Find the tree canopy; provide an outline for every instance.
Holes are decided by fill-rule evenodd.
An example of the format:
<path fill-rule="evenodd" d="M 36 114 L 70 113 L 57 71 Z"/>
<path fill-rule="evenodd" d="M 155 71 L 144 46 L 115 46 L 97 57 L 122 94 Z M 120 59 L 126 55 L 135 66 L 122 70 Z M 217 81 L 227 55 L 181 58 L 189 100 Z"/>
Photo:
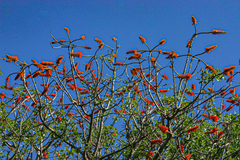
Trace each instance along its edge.
<path fill-rule="evenodd" d="M 192 53 L 193 43 L 197 43 L 196 37 L 208 34 L 217 35 L 223 34 L 227 32 L 214 29 L 208 32 L 197 32 L 197 19 L 192 16 L 192 24 L 195 30 L 186 45 L 186 53 L 177 53 L 173 50 L 162 50 L 161 46 L 168 42 L 163 38 L 152 47 L 143 36 L 138 36 L 143 49 L 134 49 L 120 53 L 120 43 L 116 37 L 112 38 L 114 45 L 105 43 L 99 38 L 95 38 L 98 48 L 93 54 L 91 47 L 84 45 L 85 36 L 72 40 L 70 31 L 66 26 L 64 29 L 67 35 L 67 39 L 57 39 L 51 32 L 52 40 L 50 44 L 54 49 L 66 49 L 66 56 L 59 56 L 53 61 L 40 61 L 32 59 L 32 63 L 28 63 L 15 56 L 7 55 L 1 59 L 7 62 L 11 62 L 18 66 L 20 70 L 9 74 L 6 78 L 6 83 L 0 87 L 6 91 L 0 93 L 1 102 L 0 107 L 0 154 L 1 158 L 14 159 L 116 159 L 183 159 L 187 160 L 194 159 L 235 159 L 240 155 L 239 142 L 240 130 L 239 113 L 228 114 L 233 109 L 239 108 L 240 98 L 236 91 L 240 83 L 233 78 L 239 73 L 233 65 L 220 70 L 209 64 L 211 60 L 203 60 L 200 56 L 213 52 L 217 45 L 210 45 L 196 53 Z M 125 59 L 119 59 L 118 54 L 127 54 Z M 183 64 L 176 63 L 180 59 L 184 60 Z M 84 64 L 86 68 L 80 68 L 78 64 Z"/>

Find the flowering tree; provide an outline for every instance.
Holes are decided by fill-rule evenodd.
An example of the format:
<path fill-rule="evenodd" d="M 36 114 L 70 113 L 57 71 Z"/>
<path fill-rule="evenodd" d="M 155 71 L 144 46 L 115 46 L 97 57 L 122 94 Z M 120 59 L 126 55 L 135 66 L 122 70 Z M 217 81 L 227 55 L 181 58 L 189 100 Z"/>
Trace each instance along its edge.
<path fill-rule="evenodd" d="M 134 49 L 126 52 L 127 58 L 121 61 L 118 57 L 118 53 L 120 46 L 116 37 L 111 38 L 115 43 L 115 47 L 111 47 L 98 38 L 94 38 L 99 45 L 97 51 L 93 54 L 81 53 L 78 48 L 89 50 L 88 46 L 76 44 L 75 42 L 85 40 L 84 36 L 74 40 L 70 38 L 69 28 L 65 28 L 69 40 L 59 40 L 51 34 L 53 40 L 50 45 L 55 49 L 67 48 L 66 57 L 59 56 L 54 62 L 32 60 L 32 63 L 26 63 L 13 56 L 7 55 L 2 59 L 8 62 L 14 62 L 21 70 L 6 77 L 6 85 L 0 86 L 7 92 L 1 92 L 0 117 L 1 122 L 0 129 L 0 154 L 2 158 L 35 159 L 107 159 L 192 159 L 234 159 L 240 155 L 239 145 L 240 131 L 239 113 L 227 114 L 231 109 L 239 107 L 240 98 L 236 92 L 239 82 L 232 80 L 240 72 L 235 71 L 235 66 L 226 67 L 222 70 L 215 68 L 199 57 L 204 54 L 214 51 L 217 45 L 207 47 L 199 53 L 192 53 L 193 42 L 196 36 L 206 34 L 225 34 L 225 31 L 215 30 L 211 32 L 197 32 L 197 20 L 192 16 L 192 20 L 195 31 L 187 45 L 187 54 L 179 54 L 174 51 L 163 51 L 159 48 L 167 41 L 163 39 L 156 46 L 150 47 L 144 37 L 139 37 L 145 49 L 140 50 Z M 183 67 L 176 66 L 175 61 L 181 58 L 185 60 Z M 162 66 L 164 55 L 169 65 Z M 106 54 L 98 55 L 99 50 L 107 50 Z M 85 69 L 78 68 L 80 63 L 85 63 Z M 193 83 L 193 79 L 198 80 Z"/>

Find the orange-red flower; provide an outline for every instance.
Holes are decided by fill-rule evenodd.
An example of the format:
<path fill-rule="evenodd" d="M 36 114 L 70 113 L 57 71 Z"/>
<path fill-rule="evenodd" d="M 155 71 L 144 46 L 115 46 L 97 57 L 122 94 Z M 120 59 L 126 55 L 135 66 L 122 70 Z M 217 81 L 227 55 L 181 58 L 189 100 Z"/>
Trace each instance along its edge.
<path fill-rule="evenodd" d="M 156 67 L 156 58 L 153 58 L 152 56 L 151 61 L 151 62 L 154 68 Z"/>
<path fill-rule="evenodd" d="M 159 44 L 162 45 L 167 41 L 164 39 L 160 41 Z"/>
<path fill-rule="evenodd" d="M 164 74 L 162 77 L 167 80 L 169 80 L 169 78 Z"/>
<path fill-rule="evenodd" d="M 236 88 L 232 88 L 234 89 L 230 89 L 230 93 L 233 94 L 234 94 L 234 92 L 238 89 Z"/>
<path fill-rule="evenodd" d="M 184 150 L 182 142 L 180 145 L 181 148 L 181 152 L 184 153 Z"/>
<path fill-rule="evenodd" d="M 228 33 L 226 31 L 218 30 L 213 29 L 212 34 L 216 34 L 214 35 L 219 34 L 223 34 Z"/>
<path fill-rule="evenodd" d="M 142 44 L 146 42 L 147 42 L 145 38 L 141 36 L 139 36 L 140 41 L 141 39 Z"/>
<path fill-rule="evenodd" d="M 102 42 L 103 41 L 98 38 L 93 39 L 98 43 L 100 43 L 101 45 Z"/>
<path fill-rule="evenodd" d="M 208 86 L 208 90 L 212 93 L 215 93 L 215 90 L 209 87 Z"/>
<path fill-rule="evenodd" d="M 225 104 L 222 104 L 221 107 L 222 110 L 226 109 L 225 108 Z"/>
<path fill-rule="evenodd" d="M 84 34 L 83 36 L 82 34 L 81 39 L 84 40 L 85 38 Z"/>
<path fill-rule="evenodd" d="M 130 50 L 126 52 L 126 54 L 135 53 L 133 54 L 137 53 L 137 50 L 135 49 L 131 50 Z"/>
<path fill-rule="evenodd" d="M 206 134 L 213 134 L 217 133 L 217 128 L 213 128 L 213 130 L 207 131 Z"/>
<path fill-rule="evenodd" d="M 56 63 L 58 66 L 61 62 L 62 64 L 62 59 L 65 57 L 61 56 L 57 58 Z"/>
<path fill-rule="evenodd" d="M 234 108 L 233 107 L 231 104 L 226 110 L 227 111 L 229 111 Z"/>
<path fill-rule="evenodd" d="M 197 89 L 196 88 L 195 84 L 193 82 L 192 84 L 192 88 L 191 86 L 192 90 L 193 90 Z"/>
<path fill-rule="evenodd" d="M 49 86 L 47 86 L 49 85 L 45 86 L 43 91 L 41 95 L 44 96 L 49 90 Z"/>
<path fill-rule="evenodd" d="M 71 56 L 81 58 L 83 54 L 80 52 L 70 52 L 70 54 Z"/>
<path fill-rule="evenodd" d="M 124 66 L 124 62 L 117 62 L 112 65 Z"/>
<path fill-rule="evenodd" d="M 156 138 L 158 139 L 153 139 L 151 142 L 151 144 L 152 146 L 157 143 L 162 143 L 161 138 Z"/>
<path fill-rule="evenodd" d="M 24 104 L 21 106 L 25 108 L 29 111 L 31 110 Z"/>
<path fill-rule="evenodd" d="M 190 160 L 191 156 L 191 154 L 187 154 L 186 156 L 185 154 L 184 160 Z"/>
<path fill-rule="evenodd" d="M 188 48 L 192 45 L 192 41 L 190 39 L 187 44 L 186 48 Z"/>
<path fill-rule="evenodd" d="M 233 69 L 237 68 L 235 67 L 237 66 L 231 66 L 229 67 L 225 67 L 223 73 L 225 75 L 229 76 L 229 75 L 234 73 Z"/>
<path fill-rule="evenodd" d="M 168 133 L 168 130 L 169 128 L 159 124 L 158 126 L 163 133 Z"/>
<path fill-rule="evenodd" d="M 199 127 L 200 126 L 193 126 L 195 127 L 192 127 L 186 131 L 188 131 L 188 133 L 197 131 Z"/>
<path fill-rule="evenodd" d="M 19 60 L 17 56 L 14 56 L 6 55 L 7 59 L 8 58 L 7 62 L 9 62 L 13 61 L 15 63 Z"/>
<path fill-rule="evenodd" d="M 118 39 L 115 37 L 113 37 L 112 40 L 115 41 Z"/>
<path fill-rule="evenodd" d="M 147 160 L 152 157 L 155 153 L 152 151 L 151 151 L 147 154 L 146 158 Z"/>
<path fill-rule="evenodd" d="M 190 96 L 195 96 L 195 94 L 190 90 L 186 90 L 188 91 L 184 91 Z"/>
<path fill-rule="evenodd" d="M 55 40 L 51 42 L 51 44 L 55 44 L 58 43 L 58 40 Z"/>
<path fill-rule="evenodd" d="M 90 70 L 92 66 L 92 62 L 88 63 L 87 63 L 85 67 L 85 71 L 89 70 L 89 68 Z"/>
<path fill-rule="evenodd" d="M 84 45 L 83 48 L 87 49 L 91 49 L 92 48 Z"/>
<path fill-rule="evenodd" d="M 131 56 L 127 59 L 129 60 L 133 59 L 137 59 L 141 58 L 142 54 L 137 52 L 138 53 L 135 53 Z"/>
<path fill-rule="evenodd" d="M 223 136 L 224 132 L 225 131 L 222 131 L 218 133 L 218 139 L 219 139 Z"/>
<path fill-rule="evenodd" d="M 212 122 L 216 122 L 220 119 L 216 116 L 204 114 L 202 114 L 204 117 L 210 119 L 214 121 Z"/>
<path fill-rule="evenodd" d="M 100 43 L 99 47 L 98 45 L 99 49 L 102 49 L 104 45 L 104 43 Z"/>
<path fill-rule="evenodd" d="M 205 68 L 209 70 L 211 72 L 215 74 L 217 74 L 217 72 L 210 66 L 212 65 L 206 65 Z"/>
<path fill-rule="evenodd" d="M 67 33 L 69 33 L 69 29 L 66 27 L 64 27 L 64 31 L 65 29 Z"/>
<path fill-rule="evenodd" d="M 70 106 L 71 105 L 66 105 L 65 108 L 66 111 Z"/>
<path fill-rule="evenodd" d="M 159 90 L 159 92 L 164 93 L 168 92 L 170 90 L 166 89 L 163 89 L 165 90 Z"/>
<path fill-rule="evenodd" d="M 210 53 L 210 51 L 214 50 L 217 46 L 218 45 L 213 45 L 215 46 L 205 47 L 205 51 L 208 53 Z"/>
<path fill-rule="evenodd" d="M 19 78 L 24 76 L 24 70 L 23 70 L 19 72 L 18 73 L 15 78 L 15 80 L 19 79 Z"/>
<path fill-rule="evenodd" d="M 54 66 L 56 64 L 54 62 L 42 61 L 41 65 L 42 64 L 43 65 Z"/>
<path fill-rule="evenodd" d="M 1 99 L 6 98 L 7 98 L 5 93 L 1 92 L 3 93 L 0 93 L 0 95 Z"/>
<path fill-rule="evenodd" d="M 191 25 L 198 24 L 196 19 L 193 15 L 192 17 L 192 20 L 193 24 Z"/>
<path fill-rule="evenodd" d="M 233 77 L 234 76 L 229 76 L 228 80 L 227 78 L 227 83 L 231 81 Z"/>
<path fill-rule="evenodd" d="M 182 75 L 178 75 L 177 78 L 180 78 L 190 80 L 190 79 L 192 76 L 189 72 L 188 74 Z"/>

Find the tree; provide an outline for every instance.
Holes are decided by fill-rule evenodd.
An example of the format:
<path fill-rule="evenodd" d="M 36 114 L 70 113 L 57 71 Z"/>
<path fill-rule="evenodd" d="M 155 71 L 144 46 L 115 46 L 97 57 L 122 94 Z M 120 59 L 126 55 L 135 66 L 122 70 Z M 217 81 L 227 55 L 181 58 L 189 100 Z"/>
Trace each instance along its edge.
<path fill-rule="evenodd" d="M 208 32 L 197 32 L 197 20 L 192 17 L 195 32 L 187 44 L 187 54 L 179 54 L 174 51 L 163 51 L 159 49 L 167 40 L 161 40 L 155 47 L 150 48 L 145 38 L 140 35 L 139 39 L 147 49 L 139 50 L 135 49 L 127 51 L 127 56 L 125 60 L 119 61 L 118 54 L 120 46 L 116 37 L 111 38 L 115 43 L 115 49 L 96 37 L 95 41 L 100 44 L 94 55 L 74 50 L 80 48 L 90 50 L 88 46 L 76 44 L 76 42 L 84 40 L 86 36 L 82 36 L 78 39 L 71 40 L 68 28 L 64 28 L 67 33 L 68 40 L 59 40 L 51 34 L 53 40 L 50 45 L 55 49 L 66 48 L 68 54 L 64 57 L 60 56 L 53 62 L 32 60 L 32 63 L 23 62 L 16 56 L 7 55 L 2 59 L 8 62 L 13 62 L 20 67 L 20 71 L 10 74 L 6 79 L 6 84 L 1 87 L 8 91 L 0 93 L 1 99 L 1 130 L 0 156 L 10 159 L 16 158 L 21 159 L 66 159 L 70 158 L 79 159 L 186 159 L 226 159 L 235 158 L 240 155 L 239 144 L 239 113 L 228 114 L 231 109 L 239 106 L 240 99 L 236 92 L 239 82 L 232 79 L 240 72 L 235 71 L 236 66 L 227 67 L 222 70 L 215 68 L 200 58 L 204 54 L 214 51 L 217 45 L 209 46 L 199 53 L 191 53 L 195 37 L 205 34 L 225 34 L 227 31 L 215 30 Z M 176 66 L 177 59 L 185 59 L 185 64 L 181 66 Z M 161 66 L 165 55 L 168 65 Z M 77 67 L 81 62 L 85 64 L 85 68 L 81 69 Z M 98 55 L 100 50 L 107 50 L 107 54 Z M 10 85 L 10 79 L 14 80 L 15 85 Z M 193 84 L 193 79 L 197 80 Z"/>

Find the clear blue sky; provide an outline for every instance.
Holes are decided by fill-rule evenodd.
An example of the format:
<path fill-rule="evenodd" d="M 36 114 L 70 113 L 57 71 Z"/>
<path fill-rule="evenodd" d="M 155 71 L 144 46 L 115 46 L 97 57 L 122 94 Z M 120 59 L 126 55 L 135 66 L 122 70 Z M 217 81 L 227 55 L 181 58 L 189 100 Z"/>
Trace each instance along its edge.
<path fill-rule="evenodd" d="M 201 53 L 206 46 L 218 45 L 217 49 L 202 57 L 206 63 L 213 65 L 218 68 L 222 68 L 232 65 L 237 65 L 237 70 L 239 70 L 238 60 L 240 51 L 239 47 L 240 41 L 240 32 L 239 28 L 240 24 L 240 0 L 203 0 L 196 0 L 192 1 L 188 0 L 179 1 L 175 0 L 168 1 L 142 0 L 107 0 L 79 1 L 75 0 L 71 1 L 62 0 L 54 1 L 20 0 L 22 1 L 6 0 L 1 0 L 0 9 L 0 58 L 7 54 L 17 56 L 22 61 L 30 63 L 32 58 L 40 62 L 43 60 L 55 61 L 58 56 L 67 54 L 66 49 L 52 49 L 50 45 L 51 38 L 50 33 L 51 29 L 56 39 L 67 39 L 66 33 L 63 28 L 68 26 L 72 39 L 79 38 L 82 34 L 87 37 L 81 44 L 93 47 L 90 51 L 79 49 L 84 54 L 94 54 L 99 45 L 94 41 L 95 37 L 102 39 L 105 43 L 114 47 L 115 43 L 110 39 L 115 35 L 122 47 L 119 51 L 120 58 L 124 59 L 128 50 L 136 48 L 139 49 L 147 49 L 141 43 L 138 37 L 143 36 L 147 39 L 148 43 L 151 47 L 155 46 L 160 40 L 164 39 L 168 40 L 161 50 L 174 50 L 180 54 L 187 54 L 186 43 L 191 37 L 194 31 L 192 24 L 191 17 L 195 16 L 198 22 L 198 31 L 212 31 L 212 29 L 226 30 L 228 33 L 224 35 L 206 35 L 200 36 L 194 41 L 192 54 Z M 10 73 L 19 70 L 13 63 L 7 63 L 0 61 L 0 69 L 6 74 L 0 77 L 1 84 L 5 82 L 4 78 Z M 107 49 L 100 52 L 105 54 Z"/>

